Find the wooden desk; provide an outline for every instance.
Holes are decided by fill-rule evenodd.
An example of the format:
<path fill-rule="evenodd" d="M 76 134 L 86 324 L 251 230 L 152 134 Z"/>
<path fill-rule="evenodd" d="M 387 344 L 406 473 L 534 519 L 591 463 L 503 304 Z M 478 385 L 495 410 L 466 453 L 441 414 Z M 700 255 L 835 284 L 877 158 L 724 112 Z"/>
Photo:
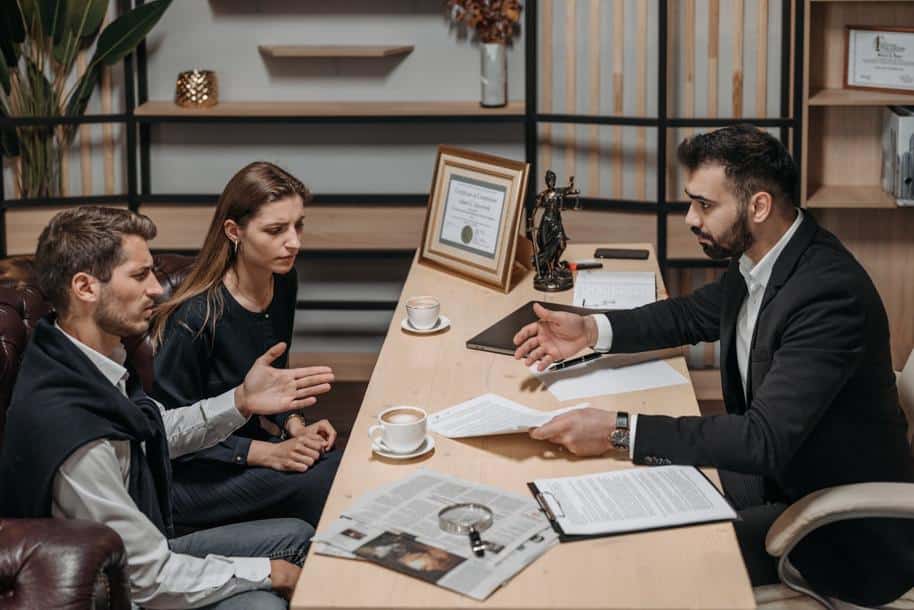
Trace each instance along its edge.
<path fill-rule="evenodd" d="M 465 349 L 465 340 L 533 298 L 555 302 L 571 302 L 572 292 L 546 294 L 534 292 L 530 273 L 506 295 L 414 263 L 408 277 L 323 515 L 322 524 L 328 523 L 364 491 L 401 478 L 420 466 L 527 495 L 526 482 L 535 478 L 581 474 L 631 466 L 629 462 L 605 458 L 576 459 L 546 443 L 533 441 L 523 434 L 455 440 L 437 436 L 434 453 L 402 463 L 373 456 L 366 430 L 385 407 L 398 404 L 417 405 L 433 412 L 487 392 L 494 392 L 535 408 L 554 409 L 563 406 L 549 392 L 539 388 L 523 364 L 503 355 Z M 755 608 L 752 592 L 731 524 L 712 524 L 695 527 L 635 534 L 558 545 L 482 603 L 371 564 L 310 554 L 291 603 L 293 609 L 431 608 L 568 609 L 627 608 Z M 641 413 L 698 414 L 698 407 L 691 384 L 633 393 L 589 398 L 592 406 Z M 439 296 L 443 313 L 451 319 L 451 328 L 439 335 L 415 336 L 400 330 L 406 297 L 427 294 Z M 605 261 L 605 270 L 658 271 L 653 251 L 648 261 Z M 568 248 L 567 259 L 590 257 L 593 245 L 575 245 Z M 683 356 L 668 359 L 668 363 L 688 376 Z M 658 290 L 665 297 L 665 290 L 658 272 Z M 622 247 L 650 247 L 643 244 L 627 244 Z"/>

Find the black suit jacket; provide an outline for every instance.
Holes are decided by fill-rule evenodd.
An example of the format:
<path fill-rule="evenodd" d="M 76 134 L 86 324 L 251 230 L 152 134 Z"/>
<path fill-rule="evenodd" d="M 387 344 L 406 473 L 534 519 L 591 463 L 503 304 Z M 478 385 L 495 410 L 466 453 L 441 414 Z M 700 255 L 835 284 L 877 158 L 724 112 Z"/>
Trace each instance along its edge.
<path fill-rule="evenodd" d="M 666 300 L 636 309 L 607 313 L 613 329 L 612 352 L 633 352 L 720 339 L 722 384 L 727 415 L 703 417 L 638 416 L 633 461 L 644 464 L 673 463 L 715 467 L 764 476 L 773 500 L 792 502 L 815 490 L 843 484 L 874 481 L 914 482 L 914 465 L 905 435 L 906 423 L 899 402 L 891 360 L 888 321 L 882 301 L 867 273 L 834 235 L 820 227 L 808 213 L 776 261 L 762 301 L 750 349 L 746 400 L 737 366 L 735 324 L 747 290 L 735 259 L 719 280 L 686 297 Z M 860 604 L 889 602 L 914 586 L 914 521 L 870 519 L 831 524 L 813 533 L 791 553 L 791 560 L 817 590 Z"/>

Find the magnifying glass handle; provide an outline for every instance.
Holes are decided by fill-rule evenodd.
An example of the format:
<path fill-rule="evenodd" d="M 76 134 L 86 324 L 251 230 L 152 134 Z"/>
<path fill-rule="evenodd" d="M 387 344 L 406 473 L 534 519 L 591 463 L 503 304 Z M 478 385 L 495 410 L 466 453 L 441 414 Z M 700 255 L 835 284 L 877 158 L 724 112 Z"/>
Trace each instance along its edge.
<path fill-rule="evenodd" d="M 482 541 L 479 532 L 475 528 L 471 528 L 468 533 L 471 548 L 477 557 L 484 557 L 486 545 Z"/>

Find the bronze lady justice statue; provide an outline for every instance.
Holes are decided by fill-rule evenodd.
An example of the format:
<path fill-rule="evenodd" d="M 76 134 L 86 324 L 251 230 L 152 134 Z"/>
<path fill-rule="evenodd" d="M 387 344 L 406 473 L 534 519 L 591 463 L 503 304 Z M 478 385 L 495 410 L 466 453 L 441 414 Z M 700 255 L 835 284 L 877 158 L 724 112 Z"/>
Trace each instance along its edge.
<path fill-rule="evenodd" d="M 580 209 L 577 197 L 580 193 L 574 187 L 574 176 L 570 177 L 569 186 L 555 188 L 556 174 L 549 169 L 545 175 L 546 189 L 538 194 L 532 210 L 528 211 L 525 227 L 526 236 L 532 242 L 534 251 L 533 261 L 536 271 L 534 282 L 535 289 L 552 292 L 567 290 L 573 286 L 573 274 L 566 261 L 560 260 L 569 240 L 562 223 L 561 212 L 564 208 L 566 198 L 575 200 L 575 209 Z M 543 209 L 537 226 L 536 220 L 538 209 Z"/>

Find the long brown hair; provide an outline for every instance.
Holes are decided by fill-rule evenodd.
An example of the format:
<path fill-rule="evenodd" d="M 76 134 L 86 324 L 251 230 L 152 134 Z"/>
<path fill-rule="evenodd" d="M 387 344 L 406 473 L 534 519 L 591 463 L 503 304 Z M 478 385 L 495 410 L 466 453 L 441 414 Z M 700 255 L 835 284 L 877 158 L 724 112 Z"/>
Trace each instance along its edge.
<path fill-rule="evenodd" d="M 305 203 L 310 200 L 310 192 L 298 179 L 275 165 L 267 162 L 254 162 L 239 170 L 230 180 L 218 200 L 212 221 L 200 252 L 183 282 L 169 299 L 157 308 L 150 334 L 154 347 L 161 345 L 168 320 L 182 304 L 205 292 L 205 316 L 199 333 L 209 324 L 213 330 L 224 309 L 224 302 L 220 288 L 226 273 L 235 263 L 235 251 L 224 230 L 225 221 L 231 219 L 243 228 L 255 216 L 263 205 L 296 195 Z"/>

